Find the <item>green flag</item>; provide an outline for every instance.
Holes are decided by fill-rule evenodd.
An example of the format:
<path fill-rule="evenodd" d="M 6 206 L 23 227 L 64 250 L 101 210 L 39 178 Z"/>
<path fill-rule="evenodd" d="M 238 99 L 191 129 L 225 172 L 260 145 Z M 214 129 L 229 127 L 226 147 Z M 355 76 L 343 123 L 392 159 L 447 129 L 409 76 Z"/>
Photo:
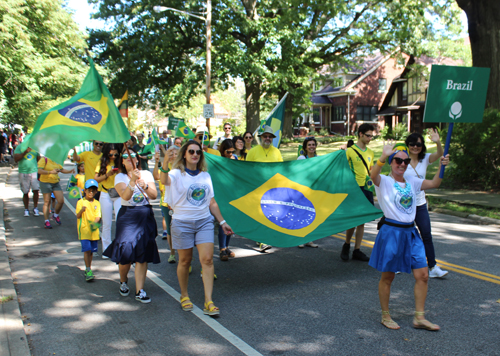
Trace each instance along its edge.
<path fill-rule="evenodd" d="M 301 157 L 299 156 L 304 155 L 305 151 L 304 153 L 303 146 L 301 145 L 298 146 L 298 150 L 297 154 L 298 152 L 298 157 Z"/>
<path fill-rule="evenodd" d="M 253 240 L 279 247 L 291 247 L 331 235 L 382 217 L 382 212 L 369 203 L 357 184 L 349 167 L 344 150 L 311 159 L 277 163 L 242 162 L 212 155 L 205 155 L 214 187 L 215 198 L 224 218 L 237 234 Z"/>
<path fill-rule="evenodd" d="M 77 199 L 81 198 L 80 191 L 78 187 L 76 186 L 72 186 L 74 187 L 69 187 L 69 190 L 68 195 L 69 199 Z"/>
<path fill-rule="evenodd" d="M 70 191 L 71 188 L 75 186 L 78 182 L 78 181 L 74 175 L 72 174 L 67 184 L 66 191 Z"/>
<path fill-rule="evenodd" d="M 165 141 L 160 139 L 156 130 L 156 128 L 153 128 L 152 135 L 155 142 L 155 144 L 160 144 L 164 145 L 169 144 Z"/>
<path fill-rule="evenodd" d="M 152 154 L 154 151 L 155 153 L 155 142 L 153 136 L 151 135 L 148 139 L 146 144 L 141 151 L 141 155 Z"/>
<path fill-rule="evenodd" d="M 280 101 L 269 115 L 265 121 L 265 125 L 270 126 L 273 130 L 276 137 L 273 140 L 273 147 L 279 148 L 282 135 L 283 125 L 285 113 L 286 103 L 286 98 L 288 94 L 287 92 Z M 263 131 L 262 119 L 260 129 Z"/>
<path fill-rule="evenodd" d="M 189 139 L 193 139 L 195 136 L 195 135 L 189 127 L 188 128 L 184 121 L 185 120 L 179 119 L 179 122 L 175 133 L 175 137 L 181 137 Z"/>
<path fill-rule="evenodd" d="M 77 95 L 65 102 L 41 114 L 38 118 L 29 140 L 23 142 L 21 148 L 30 147 L 56 162 L 56 163 L 63 164 L 69 150 L 83 141 L 90 140 L 98 140 L 106 142 L 124 142 L 129 139 L 130 135 L 108 89 L 94 66 L 93 60 L 89 58 L 90 68 Z"/>

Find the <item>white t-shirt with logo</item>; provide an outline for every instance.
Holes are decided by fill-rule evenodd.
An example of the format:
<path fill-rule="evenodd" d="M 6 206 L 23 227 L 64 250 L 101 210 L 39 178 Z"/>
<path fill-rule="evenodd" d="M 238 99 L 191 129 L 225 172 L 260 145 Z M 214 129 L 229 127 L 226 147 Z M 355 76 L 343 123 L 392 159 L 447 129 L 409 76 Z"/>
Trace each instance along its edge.
<path fill-rule="evenodd" d="M 122 197 L 121 202 L 121 206 L 136 206 L 149 205 L 148 201 L 151 198 L 147 197 L 147 200 L 136 185 L 133 192 L 131 200 L 125 201 Z M 149 185 L 154 185 L 155 183 L 153 175 L 150 171 L 141 170 L 140 173 L 143 180 Z M 118 183 L 124 183 L 127 187 L 129 185 L 130 179 L 127 174 L 120 173 L 115 176 L 115 184 L 114 182 L 115 188 Z M 144 194 L 148 195 L 147 194 L 143 188 Z M 128 187 L 125 189 L 129 189 Z"/>
<path fill-rule="evenodd" d="M 415 220 L 416 212 L 416 195 L 421 191 L 422 179 L 411 177 L 405 178 L 407 183 L 411 185 L 411 189 L 407 194 L 403 194 L 393 185 L 396 183 L 404 190 L 407 184 L 403 183 L 398 183 L 391 177 L 383 175 L 380 175 L 381 180 L 379 186 L 375 186 L 376 193 L 380 207 L 384 213 L 386 218 L 402 222 L 409 223 L 413 222 Z"/>
<path fill-rule="evenodd" d="M 213 188 L 211 177 L 208 172 L 200 172 L 197 176 L 192 176 L 185 172 L 183 173 L 178 169 L 174 169 L 169 172 L 169 176 L 171 180 L 171 186 L 166 186 L 165 201 L 174 211 L 172 218 L 179 220 L 198 220 L 207 218 L 211 215 L 209 207 L 210 201 L 214 197 Z"/>
<path fill-rule="evenodd" d="M 427 168 L 430 163 L 429 159 L 430 159 L 431 154 L 427 153 L 423 159 L 419 161 L 415 169 L 411 165 L 407 167 L 407 169 L 404 174 L 404 178 L 413 177 L 419 178 L 421 179 L 425 179 L 426 173 Z M 416 201 L 416 205 L 419 206 L 426 204 L 425 196 L 425 192 L 421 191 L 417 196 Z"/>

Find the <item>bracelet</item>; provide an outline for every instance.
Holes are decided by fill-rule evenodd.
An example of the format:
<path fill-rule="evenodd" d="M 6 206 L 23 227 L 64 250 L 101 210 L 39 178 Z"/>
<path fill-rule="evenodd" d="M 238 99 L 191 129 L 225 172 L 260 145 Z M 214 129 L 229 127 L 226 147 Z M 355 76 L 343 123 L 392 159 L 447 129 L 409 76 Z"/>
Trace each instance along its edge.
<path fill-rule="evenodd" d="M 219 223 L 220 225 L 221 226 L 227 222 L 224 220 Z"/>
<path fill-rule="evenodd" d="M 381 162 L 380 160 L 377 160 L 377 164 L 379 167 L 383 167 L 385 164 L 385 162 Z"/>
<path fill-rule="evenodd" d="M 130 184 L 130 182 L 127 187 L 128 187 L 133 193 L 134 189 Z"/>
<path fill-rule="evenodd" d="M 161 167 L 159 168 L 161 172 L 166 173 L 167 173 L 171 170 L 169 169 L 165 170 L 165 169 L 162 168 L 164 167 Z"/>

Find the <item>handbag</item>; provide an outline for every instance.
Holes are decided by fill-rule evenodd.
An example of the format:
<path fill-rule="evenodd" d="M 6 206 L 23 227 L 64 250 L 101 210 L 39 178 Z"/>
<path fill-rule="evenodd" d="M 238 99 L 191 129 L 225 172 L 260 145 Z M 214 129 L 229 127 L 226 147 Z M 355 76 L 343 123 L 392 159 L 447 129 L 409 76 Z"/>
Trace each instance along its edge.
<path fill-rule="evenodd" d="M 118 193 L 114 187 L 109 189 L 106 189 L 103 185 L 102 187 L 108 194 L 110 198 L 116 198 L 120 197 Z"/>

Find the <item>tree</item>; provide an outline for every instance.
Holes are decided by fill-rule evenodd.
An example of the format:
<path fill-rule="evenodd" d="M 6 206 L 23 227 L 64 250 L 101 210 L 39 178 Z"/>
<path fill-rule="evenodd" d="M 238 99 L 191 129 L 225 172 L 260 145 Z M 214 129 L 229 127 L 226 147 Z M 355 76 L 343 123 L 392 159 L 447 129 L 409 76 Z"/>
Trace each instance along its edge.
<path fill-rule="evenodd" d="M 493 108 L 500 109 L 500 58 L 498 54 L 500 50 L 500 21 L 499 17 L 500 9 L 500 2 L 495 0 L 456 0 L 457 4 L 464 10 L 467 16 L 468 22 L 473 64 L 476 67 L 484 67 L 491 68 L 487 97 L 487 106 Z"/>
<path fill-rule="evenodd" d="M 29 126 L 35 122 L 37 116 L 55 104 L 58 99 L 74 95 L 78 90 L 87 70 L 82 59 L 86 45 L 82 34 L 68 12 L 64 9 L 61 0 L 3 0 L 0 4 L 0 81 L 2 85 L 0 91 L 0 111 L 1 121 Z"/>

